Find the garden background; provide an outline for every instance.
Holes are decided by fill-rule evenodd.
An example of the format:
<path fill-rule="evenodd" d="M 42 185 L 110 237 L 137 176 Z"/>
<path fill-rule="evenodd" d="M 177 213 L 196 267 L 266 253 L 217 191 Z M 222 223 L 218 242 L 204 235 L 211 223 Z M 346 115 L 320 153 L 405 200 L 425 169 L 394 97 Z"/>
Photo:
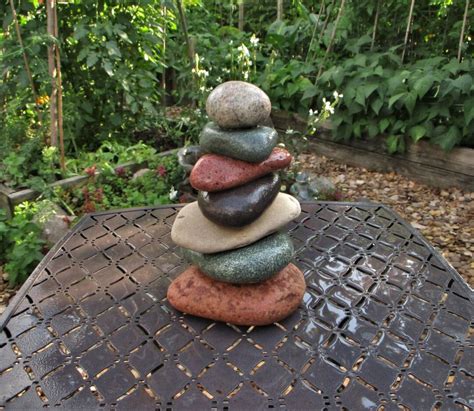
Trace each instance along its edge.
<path fill-rule="evenodd" d="M 0 208 L 0 265 L 3 275 L 2 292 L 23 281 L 51 246 L 41 233 L 41 219 L 56 205 L 66 211 L 65 224 L 74 224 L 74 216 L 98 210 L 188 201 L 187 193 L 179 189 L 186 173 L 173 156 L 157 156 L 157 153 L 195 143 L 206 120 L 204 104 L 209 91 L 226 80 L 245 80 L 256 84 L 270 96 L 274 109 L 297 113 L 309 123 L 304 131 L 289 130 L 281 137 L 299 160 L 287 176 L 287 190 L 301 169 L 328 177 L 336 187 L 329 192 L 315 193 L 315 199 L 369 199 L 390 204 L 435 244 L 470 283 L 474 279 L 472 205 L 474 194 L 455 187 L 443 190 L 427 187 L 395 174 L 380 174 L 335 163 L 307 149 L 306 140 L 318 139 L 318 128 L 329 115 L 334 140 L 382 139 L 388 153 L 403 153 L 410 142 L 426 141 L 448 152 L 457 146 L 474 147 L 474 117 L 472 21 L 474 10 L 467 0 L 245 0 L 178 0 L 102 1 L 5 0 L 0 3 L 1 26 L 0 31 L 0 183 L 3 191 L 14 192 L 28 187 L 40 195 L 16 206 L 13 218 Z M 82 174 L 82 184 L 62 187 L 50 183 Z M 129 163 L 146 165 L 147 171 L 137 177 Z"/>

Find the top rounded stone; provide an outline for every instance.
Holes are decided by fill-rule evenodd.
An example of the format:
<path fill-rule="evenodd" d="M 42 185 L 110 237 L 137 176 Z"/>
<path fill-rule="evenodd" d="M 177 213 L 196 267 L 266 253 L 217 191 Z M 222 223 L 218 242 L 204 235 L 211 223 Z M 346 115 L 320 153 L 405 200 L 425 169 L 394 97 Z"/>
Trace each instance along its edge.
<path fill-rule="evenodd" d="M 269 117 L 271 110 L 271 103 L 269 97 L 261 89 L 254 85 L 246 82 L 238 81 L 228 81 L 216 87 L 210 94 L 206 103 L 206 110 L 209 117 L 222 128 L 233 129 L 254 127 L 264 122 Z"/>

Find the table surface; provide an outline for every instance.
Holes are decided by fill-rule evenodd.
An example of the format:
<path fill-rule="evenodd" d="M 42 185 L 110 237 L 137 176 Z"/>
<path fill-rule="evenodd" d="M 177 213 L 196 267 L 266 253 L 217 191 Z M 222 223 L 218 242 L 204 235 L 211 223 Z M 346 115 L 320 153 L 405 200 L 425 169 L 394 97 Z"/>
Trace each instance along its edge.
<path fill-rule="evenodd" d="M 373 409 L 383 404 L 385 410 L 398 409 L 399 404 L 411 410 L 441 409 L 467 409 L 474 406 L 473 292 L 462 279 L 422 237 L 389 208 L 375 204 L 347 203 L 305 203 L 300 217 L 288 226 L 296 251 L 295 262 L 305 274 L 307 291 L 300 309 L 285 321 L 266 327 L 239 327 L 184 315 L 174 310 L 166 300 L 167 286 L 187 265 L 170 239 L 170 230 L 179 206 L 170 206 L 117 211 L 88 215 L 49 253 L 21 289 L 0 320 L 0 408 L 24 410 L 46 406 L 95 409 L 101 407 L 121 409 L 270 409 Z"/>

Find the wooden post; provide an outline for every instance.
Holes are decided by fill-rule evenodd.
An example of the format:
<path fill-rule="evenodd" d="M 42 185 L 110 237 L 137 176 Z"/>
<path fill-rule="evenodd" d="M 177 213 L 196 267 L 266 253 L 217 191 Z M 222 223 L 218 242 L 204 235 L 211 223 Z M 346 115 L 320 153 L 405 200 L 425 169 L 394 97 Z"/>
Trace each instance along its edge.
<path fill-rule="evenodd" d="M 311 39 L 308 47 L 308 51 L 305 60 L 306 64 L 310 59 L 311 55 L 311 52 L 315 38 L 316 34 L 316 31 L 321 20 L 321 16 L 324 8 L 324 0 L 321 0 L 318 14 L 318 18 L 317 23 L 314 24 L 314 27 L 312 33 Z"/>
<path fill-rule="evenodd" d="M 58 92 L 57 101 L 57 120 L 59 137 L 60 159 L 60 166 L 63 172 L 65 169 L 65 154 L 64 141 L 63 118 L 63 102 L 62 83 L 62 79 L 59 47 L 55 43 L 55 58 L 57 78 L 57 88 Z M 58 26 L 57 5 L 54 9 L 54 33 L 56 41 L 59 41 Z"/>
<path fill-rule="evenodd" d="M 466 0 L 465 11 L 464 10 L 463 22 L 459 41 L 458 52 L 457 58 L 459 62 L 461 62 L 462 48 L 464 38 L 464 34 L 467 21 L 468 12 L 469 6 L 469 0 Z"/>
<path fill-rule="evenodd" d="M 402 51 L 401 61 L 403 64 L 405 56 L 407 45 L 412 22 L 413 10 L 414 10 L 415 0 L 411 0 L 410 8 L 409 13 L 406 30 L 404 42 L 403 53 Z"/>
<path fill-rule="evenodd" d="M 189 60 L 190 60 L 191 68 L 195 67 L 194 66 L 194 49 L 191 43 L 188 32 L 187 23 L 184 11 L 181 0 L 176 0 L 179 16 L 184 35 L 186 44 L 187 45 Z"/>
<path fill-rule="evenodd" d="M 166 50 L 167 42 L 166 44 L 167 34 L 167 7 L 164 5 L 162 5 L 161 11 L 163 18 L 164 22 L 163 27 L 164 34 L 163 32 L 163 54 L 166 64 Z M 161 80 L 162 96 L 162 105 L 163 109 L 165 109 L 167 105 L 167 100 L 166 102 L 167 94 L 167 87 L 166 68 L 163 68 L 162 76 Z"/>
<path fill-rule="evenodd" d="M 39 105 L 39 100 L 35 85 L 33 79 L 29 64 L 28 58 L 24 47 L 19 25 L 16 10 L 14 6 L 13 0 L 10 0 L 10 6 L 17 36 L 21 48 L 25 67 L 32 91 L 39 122 L 42 123 L 42 114 Z"/>
<path fill-rule="evenodd" d="M 277 20 L 282 20 L 283 18 L 283 0 L 277 0 Z"/>
<path fill-rule="evenodd" d="M 239 0 L 239 12 L 238 29 L 241 31 L 245 30 L 244 29 L 244 0 Z"/>
<path fill-rule="evenodd" d="M 52 87 L 50 99 L 50 146 L 58 146 L 58 135 L 57 112 L 57 72 L 55 58 L 55 45 L 51 38 L 53 38 L 55 34 L 54 14 L 55 4 L 55 0 L 46 0 L 47 24 L 47 32 L 50 37 L 50 43 L 48 46 L 48 68 L 51 81 L 51 87 Z"/>
<path fill-rule="evenodd" d="M 330 16 L 332 14 L 333 8 L 335 4 L 335 0 L 332 0 L 331 4 L 326 8 L 327 15 L 325 19 L 324 23 L 319 36 L 318 39 L 318 44 L 321 43 L 325 31 L 329 22 Z"/>
<path fill-rule="evenodd" d="M 327 49 L 326 50 L 324 57 L 319 69 L 316 80 L 318 80 L 322 73 L 324 66 L 324 64 L 330 52 L 331 52 L 335 37 L 339 21 L 344 9 L 345 4 L 345 0 L 341 0 L 339 11 L 337 15 L 331 35 L 329 44 Z"/>
<path fill-rule="evenodd" d="M 378 0 L 377 5 L 376 13 L 375 15 L 373 31 L 371 45 L 370 50 L 372 51 L 374 47 L 375 42 L 376 34 L 378 23 L 379 14 L 380 10 L 380 5 L 381 1 L 379 0 Z"/>

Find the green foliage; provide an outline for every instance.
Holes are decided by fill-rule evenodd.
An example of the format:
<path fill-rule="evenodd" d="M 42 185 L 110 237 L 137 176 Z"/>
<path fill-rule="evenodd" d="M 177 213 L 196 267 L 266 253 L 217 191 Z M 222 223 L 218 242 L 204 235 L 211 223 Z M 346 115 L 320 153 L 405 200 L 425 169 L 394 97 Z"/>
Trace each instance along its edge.
<path fill-rule="evenodd" d="M 424 138 L 448 151 L 461 143 L 468 146 L 473 145 L 474 123 L 471 107 L 473 87 L 472 80 L 473 65 L 467 60 L 461 63 L 441 57 L 420 60 L 410 65 L 402 65 L 396 55 L 391 52 L 358 54 L 346 60 L 341 64 L 330 68 L 321 76 L 315 87 L 323 93 L 336 89 L 342 91 L 344 96 L 340 107 L 332 119 L 335 137 L 342 139 L 359 138 L 366 136 L 372 138 L 380 134 L 387 135 L 387 148 L 389 152 L 404 151 L 407 137 L 416 142 Z"/>
<path fill-rule="evenodd" d="M 15 208 L 15 214 L 12 220 L 6 220 L 6 215 L 4 210 L 0 208 L 0 264 L 5 264 L 4 268 L 8 276 L 10 286 L 24 282 L 34 268 L 43 257 L 42 251 L 45 243 L 40 237 L 40 228 L 33 220 L 34 215 L 41 209 L 41 203 L 31 203 L 25 202 Z"/>
<path fill-rule="evenodd" d="M 67 206 L 77 215 L 103 210 L 163 204 L 168 204 L 177 201 L 178 187 L 185 177 L 185 170 L 178 164 L 176 156 L 171 155 L 147 161 L 150 171 L 141 176 L 133 178 L 130 170 L 125 168 L 114 169 L 105 169 L 100 176 L 91 175 L 88 182 L 83 186 L 60 190 L 56 193 Z"/>
<path fill-rule="evenodd" d="M 142 0 L 129 5 L 124 2 L 91 2 L 81 1 L 61 3 L 58 9 L 59 38 L 64 94 L 64 128 L 68 150 L 82 146 L 93 149 L 103 140 L 113 136 L 120 139 L 132 135 L 135 131 L 150 128 L 160 116 L 162 91 L 158 80 L 165 67 L 164 58 L 165 26 L 176 29 L 174 13 L 170 12 L 166 14 L 153 2 Z M 7 134 L 18 137 L 14 143 L 22 143 L 25 139 L 24 132 L 29 129 L 38 134 L 39 125 L 34 112 L 34 103 L 23 61 L 22 50 L 18 45 L 9 4 L 5 1 L 0 7 L 4 31 L 0 33 L 0 48 L 10 51 L 0 55 L 0 66 L 4 82 L 0 82 L 0 110 L 0 125 L 7 130 Z M 50 82 L 48 75 L 46 46 L 54 40 L 46 35 L 46 15 L 44 2 L 21 2 L 17 7 L 21 29 L 33 76 L 40 97 L 50 95 Z M 43 125 L 47 131 L 48 114 L 48 100 L 43 98 L 40 104 L 45 109 Z M 22 117 L 29 121 L 25 124 Z"/>

